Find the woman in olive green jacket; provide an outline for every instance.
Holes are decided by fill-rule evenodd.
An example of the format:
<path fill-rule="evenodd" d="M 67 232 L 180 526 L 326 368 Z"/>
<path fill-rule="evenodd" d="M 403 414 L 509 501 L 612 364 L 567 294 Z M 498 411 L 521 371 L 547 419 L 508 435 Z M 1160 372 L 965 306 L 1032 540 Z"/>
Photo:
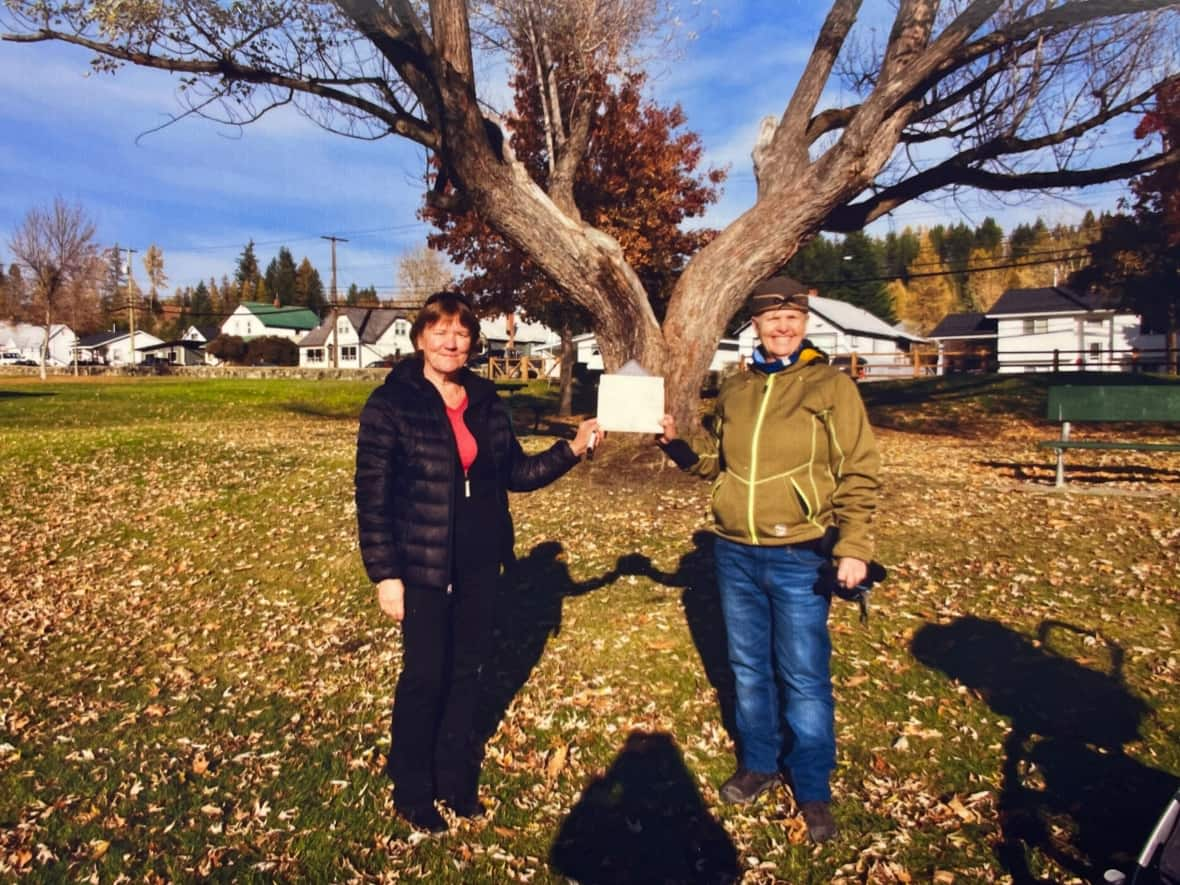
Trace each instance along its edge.
<path fill-rule="evenodd" d="M 836 827 L 830 811 L 830 774 L 835 764 L 834 708 L 829 669 L 831 646 L 827 625 L 829 598 L 818 581 L 820 568 L 833 556 L 837 562 L 837 582 L 851 589 L 865 580 L 872 549 L 869 523 L 877 500 L 879 457 L 859 393 L 849 377 L 830 366 L 825 355 L 806 340 L 809 298 L 798 282 L 780 275 L 759 286 L 751 297 L 753 319 L 760 341 L 750 370 L 728 380 L 718 396 L 713 435 L 694 449 L 677 437 L 674 419 L 666 415 L 660 445 L 681 468 L 713 481 L 716 569 L 737 696 L 738 769 L 719 791 L 725 802 L 749 802 L 779 781 L 780 764 L 785 766 L 812 839 L 818 843 L 836 836 Z M 839 532 L 834 549 L 828 551 L 820 541 L 831 526 Z M 781 702 L 777 682 L 785 689 Z"/>

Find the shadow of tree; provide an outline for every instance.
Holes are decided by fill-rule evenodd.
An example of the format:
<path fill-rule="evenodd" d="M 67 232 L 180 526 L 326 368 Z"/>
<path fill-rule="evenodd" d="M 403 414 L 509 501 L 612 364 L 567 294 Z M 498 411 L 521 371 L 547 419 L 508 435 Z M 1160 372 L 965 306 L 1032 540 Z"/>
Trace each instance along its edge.
<path fill-rule="evenodd" d="M 727 883 L 739 880 L 737 851 L 720 824 L 709 814 L 671 736 L 663 733 L 632 732 L 608 771 L 589 784 L 563 824 L 550 850 L 549 862 L 554 871 L 580 883 Z"/>
<path fill-rule="evenodd" d="M 494 651 L 483 676 L 483 694 L 476 721 L 481 744 L 494 734 L 512 701 L 527 681 L 533 669 L 540 660 L 549 638 L 560 634 L 564 599 L 591 592 L 614 582 L 620 573 L 617 568 L 597 578 L 581 582 L 574 581 L 563 558 L 563 546 L 554 540 L 538 544 L 523 558 L 510 565 L 498 584 L 494 629 Z"/>
<path fill-rule="evenodd" d="M 1122 683 L 1122 649 L 1110 642 L 1111 673 L 1103 673 L 1053 651 L 1050 643 L 1055 630 L 1087 635 L 1085 630 L 1054 620 L 1040 624 L 1037 644 L 998 622 L 965 616 L 947 625 L 925 625 L 914 636 L 910 648 L 916 659 L 978 692 L 994 712 L 1011 719 L 1012 727 L 1004 745 L 1003 779 L 999 807 L 1001 840 L 996 849 L 997 857 L 1016 882 L 1038 881 L 1029 866 L 1028 852 L 1035 848 L 1080 878 L 1101 881 L 1104 869 L 1128 866 L 1178 784 L 1175 778 L 1125 755 L 1124 746 L 1139 738 L 1140 723 L 1152 710 Z"/>
<path fill-rule="evenodd" d="M 692 535 L 693 548 L 681 557 L 674 572 L 663 572 L 655 568 L 648 557 L 636 553 L 619 559 L 619 569 L 621 573 L 645 576 L 665 586 L 682 588 L 681 601 L 687 625 L 708 679 L 716 694 L 724 727 L 736 745 L 738 741 L 735 714 L 735 692 L 732 672 L 728 662 L 728 651 L 722 610 L 716 581 L 713 554 L 713 534 L 705 530 L 699 530 Z"/>
<path fill-rule="evenodd" d="M 24 391 L 0 390 L 0 399 L 13 398 L 46 397 L 56 396 L 58 393 L 51 391 Z"/>

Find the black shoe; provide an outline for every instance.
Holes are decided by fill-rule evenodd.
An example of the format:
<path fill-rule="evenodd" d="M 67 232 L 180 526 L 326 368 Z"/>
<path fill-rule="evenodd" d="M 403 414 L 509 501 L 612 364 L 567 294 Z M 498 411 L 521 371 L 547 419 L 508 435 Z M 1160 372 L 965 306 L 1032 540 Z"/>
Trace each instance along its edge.
<path fill-rule="evenodd" d="M 838 833 L 837 825 L 831 813 L 829 803 L 817 800 L 803 803 L 800 808 L 811 839 L 814 843 L 823 843 L 836 837 Z"/>
<path fill-rule="evenodd" d="M 721 787 L 719 791 L 720 798 L 725 802 L 731 804 L 745 804 L 751 802 L 780 781 L 778 772 L 764 773 L 751 771 L 740 767 Z"/>
<path fill-rule="evenodd" d="M 433 804 L 409 806 L 395 805 L 396 812 L 416 830 L 425 831 L 431 833 L 441 833 L 448 831 L 448 825 Z"/>
<path fill-rule="evenodd" d="M 463 799 L 445 796 L 441 797 L 441 801 L 457 815 L 463 818 L 477 819 L 484 817 L 487 812 L 487 808 L 474 794 Z"/>

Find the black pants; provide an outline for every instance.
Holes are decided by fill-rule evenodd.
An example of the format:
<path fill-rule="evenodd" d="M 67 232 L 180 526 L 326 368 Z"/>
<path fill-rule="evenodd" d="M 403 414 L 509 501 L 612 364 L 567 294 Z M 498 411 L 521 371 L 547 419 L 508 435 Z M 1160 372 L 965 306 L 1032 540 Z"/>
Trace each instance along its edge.
<path fill-rule="evenodd" d="M 474 727 L 481 669 L 491 650 L 494 601 L 499 563 L 457 570 L 451 592 L 406 586 L 403 628 L 403 665 L 395 693 L 389 771 L 395 785 L 395 802 L 402 807 L 421 807 L 436 798 L 462 798 L 475 796 L 483 750 Z"/>

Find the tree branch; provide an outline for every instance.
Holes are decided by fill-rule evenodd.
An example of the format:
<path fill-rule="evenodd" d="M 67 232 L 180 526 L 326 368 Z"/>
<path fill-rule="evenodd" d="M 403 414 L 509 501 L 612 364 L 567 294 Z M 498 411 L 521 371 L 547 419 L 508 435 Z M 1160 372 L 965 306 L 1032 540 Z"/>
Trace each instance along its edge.
<path fill-rule="evenodd" d="M 824 22 L 804 71 L 781 119 L 771 146 L 772 156 L 780 156 L 784 174 L 807 162 L 808 148 L 812 141 L 804 125 L 813 112 L 861 6 L 861 0 L 836 0 Z M 755 169 L 755 176 L 761 179 L 762 171 Z M 784 140 L 781 146 L 775 143 Z"/>
<path fill-rule="evenodd" d="M 940 188 L 964 186 L 998 192 L 1082 187 L 1124 179 L 1180 162 L 1180 146 L 1168 151 L 1148 157 L 1109 166 L 1083 170 L 1069 169 L 1011 174 L 994 172 L 973 167 L 957 165 L 951 160 L 882 190 L 872 198 L 836 209 L 824 222 L 823 230 L 833 232 L 850 232 L 860 230 L 876 219 L 909 201 Z"/>
<path fill-rule="evenodd" d="M 53 40 L 83 47 L 107 57 L 144 67 L 181 73 L 220 77 L 224 80 L 279 87 L 314 96 L 358 110 L 387 124 L 392 132 L 432 149 L 438 146 L 438 134 L 422 121 L 409 115 L 391 110 L 355 94 L 334 88 L 322 82 L 289 76 L 278 71 L 243 65 L 227 57 L 206 61 L 190 60 L 141 52 L 91 39 L 82 35 L 42 28 L 27 34 L 4 34 L 2 40 L 17 43 L 35 43 Z"/>

